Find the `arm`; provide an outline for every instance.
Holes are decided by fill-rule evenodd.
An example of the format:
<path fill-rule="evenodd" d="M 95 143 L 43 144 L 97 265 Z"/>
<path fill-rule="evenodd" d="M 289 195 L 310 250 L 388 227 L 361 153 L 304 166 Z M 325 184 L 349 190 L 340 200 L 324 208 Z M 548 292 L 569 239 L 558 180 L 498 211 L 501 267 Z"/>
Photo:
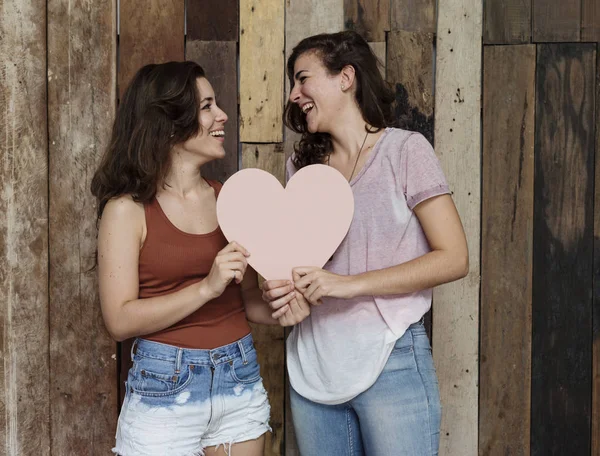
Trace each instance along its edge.
<path fill-rule="evenodd" d="M 417 205 L 414 209 L 430 245 L 432 251 L 418 258 L 392 267 L 351 276 L 341 276 L 316 268 L 298 268 L 294 269 L 303 277 L 295 283 L 297 287 L 311 303 L 318 304 L 321 297 L 326 296 L 345 298 L 369 295 L 389 295 L 409 293 L 433 287 L 465 277 L 468 272 L 468 249 L 461 222 L 452 199 L 449 195 L 441 195 L 424 201 Z"/>
<path fill-rule="evenodd" d="M 242 283 L 242 295 L 247 317 L 250 322 L 261 324 L 279 324 L 278 320 L 272 317 L 272 311 L 266 303 L 262 299 L 262 292 L 258 286 L 258 276 L 254 268 L 248 267 Z"/>
<path fill-rule="evenodd" d="M 139 251 L 142 244 L 144 225 L 144 211 L 140 204 L 136 203 L 129 197 L 125 196 L 111 201 L 106 205 L 100 223 L 98 237 L 98 269 L 101 307 L 106 327 L 113 338 L 118 341 L 159 331 L 176 323 L 222 293 L 226 285 L 232 280 L 241 281 L 245 268 L 245 257 L 242 248 L 234 244 L 229 245 L 219 253 L 208 276 L 204 280 L 169 295 L 138 300 L 139 286 L 138 268 Z"/>

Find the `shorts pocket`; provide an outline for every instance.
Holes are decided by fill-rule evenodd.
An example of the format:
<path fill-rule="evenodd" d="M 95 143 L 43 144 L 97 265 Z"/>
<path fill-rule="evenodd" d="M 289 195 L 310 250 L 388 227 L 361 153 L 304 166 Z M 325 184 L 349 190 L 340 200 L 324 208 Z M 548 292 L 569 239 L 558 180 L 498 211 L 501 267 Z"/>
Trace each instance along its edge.
<path fill-rule="evenodd" d="M 252 355 L 248 352 L 248 358 L 245 364 L 241 358 L 235 358 L 230 365 L 230 372 L 232 377 L 235 382 L 244 384 L 255 383 L 261 379 L 260 372 L 260 367 L 257 361 L 255 352 L 252 352 Z"/>
<path fill-rule="evenodd" d="M 134 359 L 133 374 L 129 381 L 130 389 L 140 395 L 159 397 L 174 395 L 186 388 L 191 381 L 193 376 L 193 369 L 188 365 L 182 366 L 179 373 L 176 372 L 174 362 L 145 357 L 136 355 Z"/>

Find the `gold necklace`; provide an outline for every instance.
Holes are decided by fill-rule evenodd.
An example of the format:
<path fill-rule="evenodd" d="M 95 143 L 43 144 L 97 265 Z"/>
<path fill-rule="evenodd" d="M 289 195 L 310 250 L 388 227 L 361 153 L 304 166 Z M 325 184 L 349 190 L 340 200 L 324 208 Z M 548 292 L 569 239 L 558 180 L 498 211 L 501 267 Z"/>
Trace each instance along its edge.
<path fill-rule="evenodd" d="M 367 138 L 369 132 L 367 131 L 362 144 L 357 155 L 357 157 L 351 174 L 349 180 L 348 178 L 348 182 L 351 182 L 353 176 L 361 153 Z M 329 153 L 328 156 L 327 165 L 330 166 L 330 157 L 331 153 Z"/>

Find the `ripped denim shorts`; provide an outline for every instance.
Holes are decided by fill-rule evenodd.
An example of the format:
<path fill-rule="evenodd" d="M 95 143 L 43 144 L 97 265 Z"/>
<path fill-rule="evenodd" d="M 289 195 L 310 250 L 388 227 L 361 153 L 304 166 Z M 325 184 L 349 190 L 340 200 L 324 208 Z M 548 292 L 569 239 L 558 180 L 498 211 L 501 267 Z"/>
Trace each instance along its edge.
<path fill-rule="evenodd" d="M 126 384 L 126 392 L 117 427 L 115 453 L 121 456 L 197 456 L 203 454 L 203 448 L 224 445 L 227 451 L 233 444 L 254 439 L 271 430 L 269 424 L 270 407 L 260 374 L 252 338 L 250 334 L 236 342 L 211 350 L 187 349 L 141 339 L 136 340 L 132 349 L 133 365 L 129 372 Z"/>

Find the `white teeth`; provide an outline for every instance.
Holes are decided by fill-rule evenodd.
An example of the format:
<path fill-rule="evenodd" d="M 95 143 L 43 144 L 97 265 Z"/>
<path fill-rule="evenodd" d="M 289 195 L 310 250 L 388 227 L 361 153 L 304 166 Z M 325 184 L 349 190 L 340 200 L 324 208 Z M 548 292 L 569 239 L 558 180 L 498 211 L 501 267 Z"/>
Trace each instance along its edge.
<path fill-rule="evenodd" d="M 304 114 L 305 112 L 305 115 L 308 111 L 314 107 L 314 104 L 310 102 L 302 106 L 302 108 L 301 108 Z"/>
<path fill-rule="evenodd" d="M 222 130 L 218 130 L 220 131 L 213 131 L 209 133 L 212 136 L 224 136 L 224 131 Z"/>

